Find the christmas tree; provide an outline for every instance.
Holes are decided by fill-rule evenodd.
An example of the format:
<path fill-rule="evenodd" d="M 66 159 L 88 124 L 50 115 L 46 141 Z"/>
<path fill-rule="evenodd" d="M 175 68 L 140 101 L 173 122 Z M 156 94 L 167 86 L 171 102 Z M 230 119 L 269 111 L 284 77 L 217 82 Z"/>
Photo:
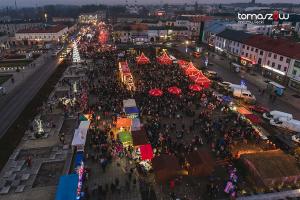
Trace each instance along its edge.
<path fill-rule="evenodd" d="M 77 44 L 78 43 L 74 42 L 73 47 L 73 52 L 72 59 L 73 63 L 80 63 L 81 61 L 79 53 L 77 46 Z"/>

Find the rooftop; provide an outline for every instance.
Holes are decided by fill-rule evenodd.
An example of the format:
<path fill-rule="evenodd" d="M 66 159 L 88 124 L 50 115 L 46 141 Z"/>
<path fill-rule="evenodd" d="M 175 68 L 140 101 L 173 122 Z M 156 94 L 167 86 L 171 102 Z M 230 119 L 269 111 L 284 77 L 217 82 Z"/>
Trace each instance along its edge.
<path fill-rule="evenodd" d="M 244 42 L 247 39 L 253 36 L 253 34 L 247 33 L 243 31 L 234 30 L 228 29 L 227 29 L 223 31 L 222 32 L 217 34 L 217 36 L 227 39 L 234 41 L 240 42 Z"/>
<path fill-rule="evenodd" d="M 287 39 L 279 38 L 277 39 L 262 35 L 253 35 L 253 36 L 246 39 L 243 43 L 260 49 L 278 54 L 284 56 L 295 59 L 300 59 L 300 43 L 297 43 L 293 41 Z"/>
<path fill-rule="evenodd" d="M 55 25 L 57 26 L 52 26 L 41 29 L 36 28 L 32 29 L 26 29 L 18 31 L 17 33 L 56 33 L 67 27 L 68 26 L 62 25 Z"/>

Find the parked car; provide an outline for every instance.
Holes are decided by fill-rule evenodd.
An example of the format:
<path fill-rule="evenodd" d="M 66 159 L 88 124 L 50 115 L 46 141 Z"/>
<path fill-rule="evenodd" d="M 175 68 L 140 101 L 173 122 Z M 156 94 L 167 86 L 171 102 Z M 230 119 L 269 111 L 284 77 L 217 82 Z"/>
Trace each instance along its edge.
<path fill-rule="evenodd" d="M 256 102 L 256 99 L 254 95 L 253 96 L 249 90 L 239 89 L 234 89 L 233 94 L 234 97 L 242 99 L 243 101 L 247 103 L 251 103 L 251 104 Z"/>
<path fill-rule="evenodd" d="M 263 114 L 263 118 L 268 120 L 275 119 L 273 120 L 284 117 L 285 118 L 289 119 L 293 119 L 293 115 L 289 113 L 281 112 L 282 111 L 272 110 L 274 111 L 267 112 Z"/>
<path fill-rule="evenodd" d="M 247 107 L 252 111 L 257 112 L 255 113 L 260 113 L 261 114 L 269 112 L 269 109 L 265 107 L 258 105 L 254 105 Z"/>

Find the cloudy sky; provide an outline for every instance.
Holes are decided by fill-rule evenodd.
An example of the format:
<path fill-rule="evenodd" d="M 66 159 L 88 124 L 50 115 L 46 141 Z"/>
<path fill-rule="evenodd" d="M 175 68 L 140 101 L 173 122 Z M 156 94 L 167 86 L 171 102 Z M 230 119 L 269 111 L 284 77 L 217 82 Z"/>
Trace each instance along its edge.
<path fill-rule="evenodd" d="M 74 4 L 78 5 L 95 3 L 112 4 L 125 4 L 125 0 L 16 0 L 18 6 L 34 6 L 39 5 L 37 6 L 52 4 Z M 175 3 L 195 3 L 195 1 L 199 3 L 225 3 L 242 2 L 247 3 L 245 2 L 250 2 L 250 0 L 140 0 L 136 0 L 138 4 L 151 4 L 166 3 L 170 4 Z M 256 0 L 256 2 L 263 3 L 300 3 L 300 0 Z M 14 6 L 14 4 L 15 0 L 0 0 L 0 5 L 1 7 L 6 6 Z M 134 3 L 135 0 L 128 0 L 129 3 Z"/>

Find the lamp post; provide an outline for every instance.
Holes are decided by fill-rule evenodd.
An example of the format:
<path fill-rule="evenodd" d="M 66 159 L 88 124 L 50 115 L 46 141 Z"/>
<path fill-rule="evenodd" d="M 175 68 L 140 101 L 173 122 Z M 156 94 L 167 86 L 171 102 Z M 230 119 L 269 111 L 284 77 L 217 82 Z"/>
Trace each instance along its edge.
<path fill-rule="evenodd" d="M 188 52 L 188 48 L 189 42 L 187 39 L 185 42 L 186 47 L 185 52 L 187 53 Z"/>

